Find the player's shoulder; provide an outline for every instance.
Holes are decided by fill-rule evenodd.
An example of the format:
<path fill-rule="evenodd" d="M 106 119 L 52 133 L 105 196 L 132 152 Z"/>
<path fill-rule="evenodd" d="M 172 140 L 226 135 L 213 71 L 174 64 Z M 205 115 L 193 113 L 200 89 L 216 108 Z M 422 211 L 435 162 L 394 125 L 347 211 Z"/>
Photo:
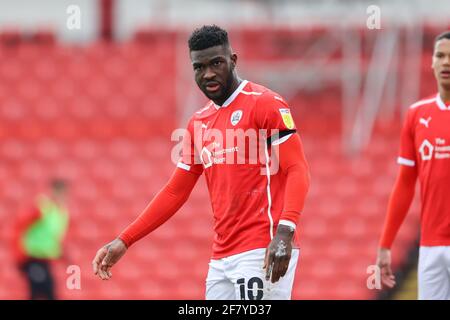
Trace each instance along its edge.
<path fill-rule="evenodd" d="M 209 100 L 203 107 L 199 109 L 194 112 L 191 118 L 191 120 L 200 119 L 206 117 L 215 111 L 215 106 L 213 101 L 211 100 Z"/>
<path fill-rule="evenodd" d="M 410 123 L 415 123 L 419 121 L 421 117 L 427 117 L 432 113 L 436 111 L 437 95 L 435 94 L 423 98 L 411 104 L 408 109 L 406 117 Z"/>
<path fill-rule="evenodd" d="M 429 96 L 419 100 L 416 102 L 415 102 L 409 106 L 409 112 L 418 112 L 416 111 L 432 106 L 430 107 L 435 106 L 437 99 L 437 98 L 436 94 Z"/>
<path fill-rule="evenodd" d="M 242 94 L 249 95 L 253 95 L 256 102 L 256 105 L 260 106 L 275 105 L 279 105 L 281 104 L 287 106 L 286 102 L 282 96 L 276 92 L 262 85 L 251 82 L 249 82 L 241 91 Z"/>

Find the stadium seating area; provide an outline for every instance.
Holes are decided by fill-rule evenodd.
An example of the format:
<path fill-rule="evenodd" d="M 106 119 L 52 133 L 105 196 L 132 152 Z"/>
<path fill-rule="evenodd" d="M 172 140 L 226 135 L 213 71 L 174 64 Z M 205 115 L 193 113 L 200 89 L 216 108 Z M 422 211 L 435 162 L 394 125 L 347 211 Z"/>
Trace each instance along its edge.
<path fill-rule="evenodd" d="M 99 42 L 85 47 L 61 46 L 45 31 L 23 42 L 19 33 L 9 32 L 0 37 L 0 217 L 2 223 L 0 237 L 0 299 L 26 299 L 25 284 L 12 262 L 9 245 L 11 226 L 18 211 L 27 207 L 49 178 L 55 175 L 67 177 L 71 184 L 71 223 L 67 241 L 67 259 L 54 264 L 59 296 L 65 299 L 202 299 L 212 239 L 212 216 L 204 181 L 197 186 L 187 204 L 166 224 L 133 247 L 113 271 L 113 280 L 104 283 L 92 275 L 91 261 L 99 247 L 113 239 L 142 209 L 168 178 L 175 165 L 170 160 L 172 130 L 177 126 L 179 117 L 175 102 L 175 48 L 172 33 L 138 34 L 133 41 L 117 44 Z M 301 224 L 302 251 L 296 278 L 293 299 L 368 299 L 376 297 L 376 292 L 366 288 L 367 267 L 374 263 L 377 244 L 389 195 L 396 173 L 395 161 L 398 143 L 399 120 L 378 125 L 369 148 L 358 158 L 350 158 L 341 152 L 339 92 L 331 90 L 329 95 L 299 94 L 290 103 L 300 131 L 311 168 L 312 184 Z M 395 266 L 400 266 L 417 235 L 418 218 L 417 210 L 407 218 L 394 247 Z M 82 274 L 81 290 L 69 290 L 65 288 L 67 264 L 80 265 Z M 428 93 L 433 92 L 432 82 L 428 84 Z"/>

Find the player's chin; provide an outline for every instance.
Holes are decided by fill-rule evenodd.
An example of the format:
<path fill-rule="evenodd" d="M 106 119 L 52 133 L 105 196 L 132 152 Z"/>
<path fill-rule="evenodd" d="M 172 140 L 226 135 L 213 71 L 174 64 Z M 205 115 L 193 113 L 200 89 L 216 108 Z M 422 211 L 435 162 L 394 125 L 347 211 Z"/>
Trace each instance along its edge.
<path fill-rule="evenodd" d="M 209 99 L 214 100 L 220 100 L 223 96 L 223 92 L 222 88 L 219 88 L 217 91 L 213 92 L 206 90 L 207 89 L 202 90 L 203 92 Z"/>
<path fill-rule="evenodd" d="M 446 88 L 450 88 L 450 77 L 441 77 L 443 76 L 439 77 L 439 82 L 440 86 L 442 86 Z"/>

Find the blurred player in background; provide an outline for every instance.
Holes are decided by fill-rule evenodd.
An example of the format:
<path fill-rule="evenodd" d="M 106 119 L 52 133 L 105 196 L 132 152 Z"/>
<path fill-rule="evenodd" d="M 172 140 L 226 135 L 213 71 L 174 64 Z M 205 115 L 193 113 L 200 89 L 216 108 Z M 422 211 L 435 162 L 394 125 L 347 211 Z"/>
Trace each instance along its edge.
<path fill-rule="evenodd" d="M 414 196 L 416 179 L 419 178 L 421 190 L 421 234 L 418 271 L 418 293 L 419 299 L 450 299 L 450 198 L 448 194 L 450 186 L 450 32 L 445 32 L 436 37 L 434 45 L 434 51 L 432 65 L 438 86 L 438 93 L 428 98 L 419 101 L 410 106 L 401 135 L 400 152 L 398 159 L 400 170 L 389 201 L 387 215 L 378 252 L 377 264 L 381 269 L 383 284 L 391 288 L 395 285 L 395 279 L 391 269 L 391 253 L 390 249 L 396 235 L 408 211 Z"/>
<path fill-rule="evenodd" d="M 194 114 L 188 125 L 188 134 L 184 136 L 182 158 L 166 186 L 159 192 L 140 216 L 113 241 L 100 249 L 93 260 L 94 273 L 102 279 L 110 279 L 111 268 L 124 254 L 131 245 L 154 230 L 166 221 L 186 202 L 198 179 L 204 171 L 209 191 L 215 220 L 215 234 L 212 257 L 206 282 L 206 299 L 290 299 L 299 252 L 297 226 L 309 185 L 309 169 L 304 156 L 302 144 L 286 102 L 276 93 L 260 85 L 239 78 L 236 71 L 237 56 L 231 48 L 226 31 L 216 26 L 204 26 L 193 32 L 188 42 L 196 82 L 200 89 L 210 100 L 205 107 Z M 240 156 L 248 160 L 251 150 L 238 148 L 233 141 L 219 141 L 217 136 L 226 137 L 226 131 L 235 129 L 267 130 L 263 141 L 266 164 L 251 164 L 247 161 L 243 164 L 229 163 L 229 156 Z M 279 163 L 279 170 L 275 173 L 270 171 L 268 158 L 273 152 Z"/>
<path fill-rule="evenodd" d="M 55 299 L 54 282 L 50 262 L 63 256 L 63 240 L 68 226 L 69 214 L 66 205 L 67 185 L 65 181 L 58 179 L 53 179 L 50 184 L 50 195 L 40 195 L 37 199 L 36 203 L 28 211 L 21 213 L 15 227 L 13 239 L 14 251 L 17 264 L 21 272 L 27 279 L 30 291 L 30 299 L 47 299 L 51 300 Z"/>

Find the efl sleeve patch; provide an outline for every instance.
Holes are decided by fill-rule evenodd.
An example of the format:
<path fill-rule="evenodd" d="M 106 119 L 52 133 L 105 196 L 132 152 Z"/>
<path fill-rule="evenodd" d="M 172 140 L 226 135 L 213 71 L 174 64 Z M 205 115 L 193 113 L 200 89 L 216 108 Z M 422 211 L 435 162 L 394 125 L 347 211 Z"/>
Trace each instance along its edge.
<path fill-rule="evenodd" d="M 293 119 L 289 109 L 285 108 L 281 108 L 283 109 L 279 109 L 283 122 L 288 129 L 292 129 L 295 127 Z"/>

